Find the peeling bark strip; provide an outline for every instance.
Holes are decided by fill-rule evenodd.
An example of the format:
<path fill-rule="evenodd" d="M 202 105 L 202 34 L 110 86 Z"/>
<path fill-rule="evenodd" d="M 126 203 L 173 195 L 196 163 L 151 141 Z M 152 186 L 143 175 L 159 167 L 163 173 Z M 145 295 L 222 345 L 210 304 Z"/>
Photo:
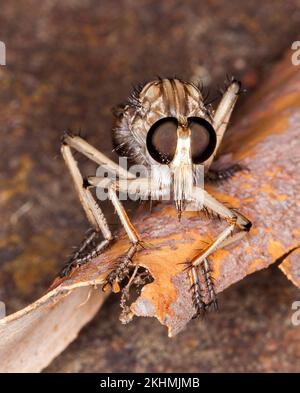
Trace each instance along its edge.
<path fill-rule="evenodd" d="M 300 287 L 299 236 L 300 231 L 299 224 L 300 210 L 299 206 L 300 180 L 299 168 L 300 160 L 300 68 L 292 65 L 289 57 L 275 68 L 270 78 L 250 100 L 241 113 L 240 122 L 231 131 L 223 153 L 232 153 L 234 158 L 250 169 L 238 173 L 228 181 L 216 187 L 209 187 L 209 191 L 222 201 L 238 209 L 252 220 L 253 228 L 248 236 L 238 243 L 215 252 L 210 259 L 214 274 L 216 291 L 220 292 L 246 275 L 266 267 L 284 257 L 279 267 L 295 285 Z M 92 289 L 100 285 L 117 258 L 128 249 L 128 241 L 122 232 L 117 242 L 103 254 L 75 271 L 69 279 L 63 282 L 57 278 L 48 294 L 23 310 L 0 320 L 0 371 L 40 371 L 75 338 L 81 327 L 91 319 L 102 303 L 105 295 L 99 290 Z M 151 272 L 154 281 L 144 287 L 141 294 L 131 308 L 134 314 L 140 316 L 155 316 L 160 322 L 168 327 L 169 336 L 173 336 L 183 329 L 194 313 L 187 274 L 180 263 L 193 256 L 196 251 L 225 227 L 225 223 L 206 218 L 205 214 L 185 213 L 179 223 L 173 206 L 160 206 L 155 207 L 152 213 L 140 210 L 133 222 L 144 241 L 152 244 L 151 248 L 142 249 L 136 256 L 136 261 Z"/>

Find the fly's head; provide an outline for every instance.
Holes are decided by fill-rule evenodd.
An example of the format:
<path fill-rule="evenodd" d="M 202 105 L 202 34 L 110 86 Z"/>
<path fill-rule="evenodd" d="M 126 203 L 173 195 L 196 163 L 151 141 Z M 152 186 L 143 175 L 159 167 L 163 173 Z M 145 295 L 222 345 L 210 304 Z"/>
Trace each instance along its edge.
<path fill-rule="evenodd" d="M 148 83 L 133 93 L 129 100 L 128 104 L 124 106 L 117 116 L 113 136 L 114 148 L 121 156 L 125 156 L 135 163 L 144 165 L 151 168 L 157 180 L 158 186 L 169 181 L 173 184 L 174 198 L 178 209 L 182 209 L 186 198 L 191 192 L 200 166 L 205 167 L 205 163 L 215 151 L 217 139 L 212 123 L 211 113 L 205 105 L 200 89 L 195 85 L 175 78 L 173 79 L 161 79 Z M 170 178 L 166 180 L 167 172 Z"/>

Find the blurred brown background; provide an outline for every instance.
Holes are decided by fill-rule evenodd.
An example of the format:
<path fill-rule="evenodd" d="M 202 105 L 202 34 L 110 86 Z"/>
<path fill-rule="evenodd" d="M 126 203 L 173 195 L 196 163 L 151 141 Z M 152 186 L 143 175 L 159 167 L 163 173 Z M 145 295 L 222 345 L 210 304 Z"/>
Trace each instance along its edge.
<path fill-rule="evenodd" d="M 80 242 L 88 226 L 59 153 L 60 137 L 64 130 L 80 131 L 100 150 L 112 157 L 110 134 L 112 119 L 111 108 L 125 100 L 133 84 L 149 80 L 157 76 L 174 76 L 201 81 L 212 90 L 210 96 L 214 99 L 218 86 L 222 86 L 227 73 L 242 79 L 250 94 L 270 71 L 272 66 L 299 36 L 300 0 L 272 1 L 250 0 L 246 2 L 218 0 L 169 1 L 131 0 L 114 1 L 74 0 L 55 1 L 11 0 L 0 5 L 0 40 L 6 43 L 8 65 L 0 67 L 0 117 L 1 121 L 0 144 L 1 159 L 0 164 L 0 300 L 6 303 L 8 314 L 18 310 L 44 293 L 73 246 Z M 79 337 L 47 370 L 52 372 L 115 371 L 123 372 L 146 371 L 300 371 L 300 330 L 290 324 L 292 302 L 300 298 L 299 293 L 275 267 L 249 277 L 220 295 L 220 312 L 192 322 L 178 337 L 168 339 L 164 328 L 155 320 L 137 319 L 125 327 L 118 322 L 119 309 L 117 297 L 111 297 L 93 322 L 82 331 Z M 112 211 L 106 206 L 105 211 L 113 222 Z M 247 105 L 247 98 L 242 98 L 239 105 Z M 88 163 L 84 163 L 88 172 L 93 170 Z"/>

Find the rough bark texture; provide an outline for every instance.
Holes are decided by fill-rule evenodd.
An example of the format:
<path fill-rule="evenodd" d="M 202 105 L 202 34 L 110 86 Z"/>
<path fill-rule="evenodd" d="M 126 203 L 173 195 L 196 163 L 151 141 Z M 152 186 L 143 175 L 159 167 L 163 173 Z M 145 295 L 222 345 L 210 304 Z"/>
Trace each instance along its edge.
<path fill-rule="evenodd" d="M 46 366 L 71 342 L 76 338 L 79 330 L 94 317 L 95 314 L 103 303 L 104 297 L 99 291 L 88 287 L 83 287 L 79 288 L 59 288 L 39 299 L 38 301 L 0 321 L 0 351 L 1 355 L 0 362 L 0 372 L 39 372 Z"/>

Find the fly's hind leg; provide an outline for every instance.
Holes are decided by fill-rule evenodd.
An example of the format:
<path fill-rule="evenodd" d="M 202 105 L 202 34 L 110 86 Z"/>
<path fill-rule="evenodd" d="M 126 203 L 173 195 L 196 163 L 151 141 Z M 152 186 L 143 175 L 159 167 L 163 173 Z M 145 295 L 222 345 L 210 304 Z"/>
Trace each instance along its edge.
<path fill-rule="evenodd" d="M 220 183 L 230 178 L 240 171 L 244 171 L 249 169 L 248 168 L 236 162 L 226 167 L 221 169 L 218 168 L 214 169 L 211 167 L 208 171 L 205 176 L 205 180 L 207 180 L 212 183 Z"/>
<path fill-rule="evenodd" d="M 129 266 L 133 261 L 133 257 L 138 249 L 138 243 L 131 245 L 125 254 L 120 257 L 117 261 L 116 266 L 107 277 L 103 286 L 103 291 L 105 291 L 108 287 L 112 288 L 113 292 L 119 292 L 121 288 L 120 287 L 120 283 L 127 277 L 129 277 Z"/>
<path fill-rule="evenodd" d="M 73 267 L 77 267 L 82 265 L 86 263 L 97 256 L 101 254 L 104 249 L 108 247 L 110 241 L 106 239 L 102 240 L 99 239 L 99 233 L 92 229 L 88 231 L 88 233 L 84 239 L 76 249 L 74 253 L 71 254 L 60 273 L 61 278 L 69 275 Z"/>

